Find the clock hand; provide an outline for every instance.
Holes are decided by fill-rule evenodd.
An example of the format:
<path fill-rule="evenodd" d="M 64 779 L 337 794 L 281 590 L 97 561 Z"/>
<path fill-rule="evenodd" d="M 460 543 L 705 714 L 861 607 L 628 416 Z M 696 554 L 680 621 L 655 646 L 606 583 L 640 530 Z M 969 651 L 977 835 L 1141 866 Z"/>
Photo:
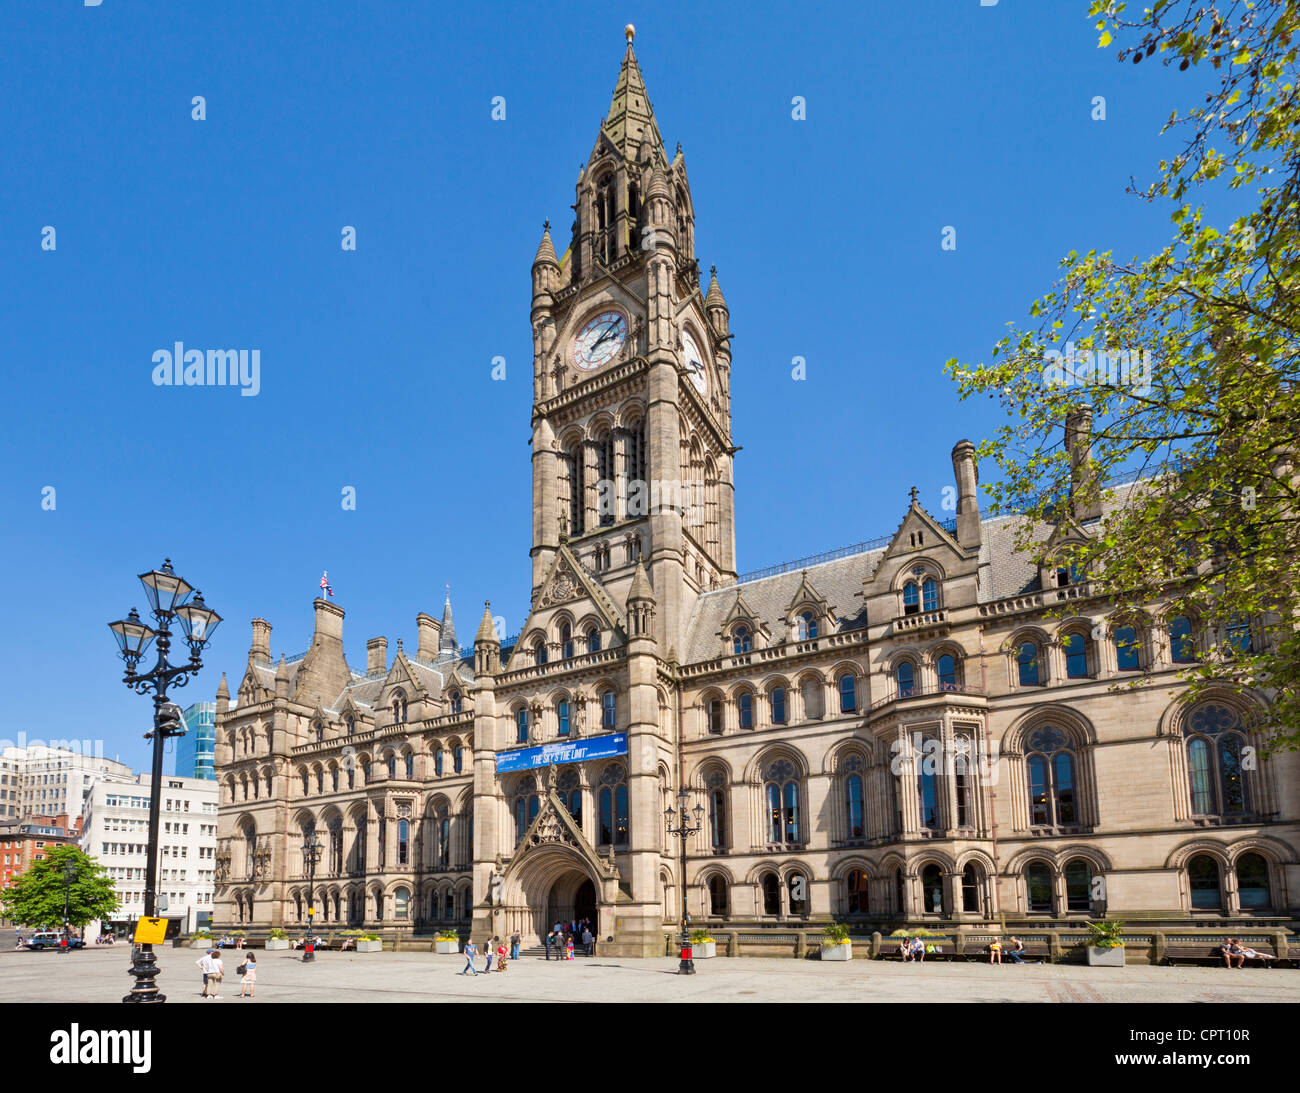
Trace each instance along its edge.
<path fill-rule="evenodd" d="M 596 341 L 592 347 L 593 349 L 597 348 L 614 333 L 617 328 L 618 323 L 612 322 L 606 328 L 606 332 Z"/>

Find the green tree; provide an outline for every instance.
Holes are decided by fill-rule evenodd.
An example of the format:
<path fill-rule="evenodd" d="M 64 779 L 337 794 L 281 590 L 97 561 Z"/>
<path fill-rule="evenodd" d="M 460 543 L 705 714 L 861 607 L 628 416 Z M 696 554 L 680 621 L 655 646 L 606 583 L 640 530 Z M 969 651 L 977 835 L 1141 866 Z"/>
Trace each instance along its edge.
<path fill-rule="evenodd" d="M 1126 614 L 1169 596 L 1169 615 L 1187 615 L 1198 639 L 1197 663 L 1184 665 L 1191 698 L 1223 683 L 1241 692 L 1271 695 L 1271 746 L 1300 747 L 1300 374 L 1297 295 L 1300 290 L 1300 103 L 1296 84 L 1299 5 L 1270 0 L 1213 3 L 1158 0 L 1130 19 L 1121 0 L 1093 0 L 1090 9 L 1102 49 L 1125 37 L 1119 61 L 1164 63 L 1175 95 L 1194 96 L 1194 107 L 1171 115 L 1164 131 L 1182 134 L 1179 151 L 1145 188 L 1129 187 L 1137 200 L 1169 208 L 1170 242 L 1156 254 L 1124 260 L 1109 252 L 1065 255 L 1057 283 L 995 347 L 990 364 L 947 366 L 965 399 L 979 394 L 999 400 L 1010 420 L 979 448 L 1002 472 L 990 491 L 996 511 L 1026 513 L 1017 547 L 1040 554 L 1067 493 L 1086 506 L 1103 501 L 1103 517 L 1063 559 L 1084 566 L 1096 592 Z M 1072 467 L 1060 425 L 1086 403 L 1093 413 L 1091 462 Z M 1224 224 L 1187 199 L 1197 191 L 1242 214 Z M 1126 488 L 1105 488 L 1124 472 L 1139 480 Z"/>
<path fill-rule="evenodd" d="M 50 849 L 45 857 L 35 860 L 30 868 L 0 892 L 0 899 L 5 915 L 19 925 L 38 929 L 62 927 L 66 892 L 69 921 L 74 926 L 81 927 L 94 920 L 107 918 L 121 906 L 112 882 L 103 866 L 74 846 L 61 844 Z M 76 873 L 69 887 L 66 883 L 63 870 L 70 864 Z"/>

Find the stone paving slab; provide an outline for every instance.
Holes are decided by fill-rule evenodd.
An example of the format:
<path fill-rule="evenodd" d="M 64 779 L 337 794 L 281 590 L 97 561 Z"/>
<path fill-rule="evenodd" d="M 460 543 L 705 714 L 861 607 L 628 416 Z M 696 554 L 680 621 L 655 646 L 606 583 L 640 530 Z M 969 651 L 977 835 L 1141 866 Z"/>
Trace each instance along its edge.
<path fill-rule="evenodd" d="M 256 1001 L 238 1000 L 237 953 L 222 954 L 227 971 L 221 1002 L 200 999 L 199 950 L 165 948 L 159 951 L 160 986 L 170 1002 L 249 1007 L 280 1002 L 656 1002 L 1001 1002 L 1300 1003 L 1300 969 L 1159 968 L 1141 964 L 1118 968 L 1090 968 L 1079 965 L 1002 965 L 936 962 L 922 964 L 861 960 L 840 963 L 774 958 L 717 958 L 697 962 L 697 976 L 677 976 L 677 958 L 547 961 L 537 958 L 513 962 L 506 973 L 461 977 L 464 957 L 426 953 L 318 954 L 315 963 L 304 966 L 299 953 L 260 953 Z M 129 945 L 67 954 L 0 952 L 0 1002 L 117 1002 L 131 987 Z"/>

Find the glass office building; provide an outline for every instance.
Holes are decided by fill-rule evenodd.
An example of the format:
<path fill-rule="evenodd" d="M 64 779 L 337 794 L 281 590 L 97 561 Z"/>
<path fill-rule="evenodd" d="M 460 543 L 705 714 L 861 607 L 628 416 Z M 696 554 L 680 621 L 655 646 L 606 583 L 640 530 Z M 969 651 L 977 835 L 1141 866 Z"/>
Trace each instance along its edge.
<path fill-rule="evenodd" d="M 182 713 L 187 732 L 177 740 L 175 775 L 210 780 L 216 780 L 214 761 L 215 753 L 215 722 L 216 704 L 211 702 L 200 702 L 192 705 Z"/>

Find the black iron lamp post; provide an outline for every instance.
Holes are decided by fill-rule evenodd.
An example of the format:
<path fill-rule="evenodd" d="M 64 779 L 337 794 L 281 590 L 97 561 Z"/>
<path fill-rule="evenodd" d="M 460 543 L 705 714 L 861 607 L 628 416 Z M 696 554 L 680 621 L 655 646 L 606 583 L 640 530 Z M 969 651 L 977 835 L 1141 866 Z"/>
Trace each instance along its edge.
<path fill-rule="evenodd" d="M 304 942 L 303 962 L 313 962 L 315 958 L 314 949 L 314 878 L 315 866 L 321 855 L 323 848 L 317 837 L 314 826 L 305 833 L 302 849 L 307 870 L 309 883 L 307 917 L 307 931 Z"/>
<path fill-rule="evenodd" d="M 222 618 L 205 604 L 201 594 L 174 572 L 168 558 L 161 568 L 140 575 L 157 629 L 142 621 L 133 607 L 127 618 L 109 624 L 126 665 L 124 683 L 139 694 L 152 694 L 155 707 L 153 729 L 144 738 L 152 741 L 152 766 L 144 913 L 146 917 L 155 917 L 160 805 L 165 739 L 184 734 L 180 708 L 166 698 L 169 687 L 183 687 L 202 666 L 200 655 Z M 130 974 L 137 980 L 123 1002 L 141 1003 L 166 1001 L 155 983 L 158 972 L 152 944 L 136 945 Z M 168 660 L 173 626 L 178 623 L 189 648 L 188 662 L 173 666 Z M 135 670 L 155 641 L 157 657 L 154 667 L 144 674 Z"/>
<path fill-rule="evenodd" d="M 688 790 L 683 786 L 677 795 L 681 804 L 680 813 L 670 805 L 665 812 L 668 833 L 681 838 L 681 858 L 682 924 L 679 974 L 695 974 L 689 927 L 689 917 L 687 905 L 687 838 L 701 831 L 704 811 L 704 807 L 698 804 L 688 812 L 687 803 L 689 796 Z M 692 810 L 694 814 L 694 826 L 690 824 Z"/>
<path fill-rule="evenodd" d="M 62 873 L 65 884 L 65 903 L 63 917 L 63 941 L 61 949 L 65 953 L 71 952 L 71 937 L 69 923 L 70 886 L 77 876 L 76 867 L 69 861 L 63 866 Z"/>

